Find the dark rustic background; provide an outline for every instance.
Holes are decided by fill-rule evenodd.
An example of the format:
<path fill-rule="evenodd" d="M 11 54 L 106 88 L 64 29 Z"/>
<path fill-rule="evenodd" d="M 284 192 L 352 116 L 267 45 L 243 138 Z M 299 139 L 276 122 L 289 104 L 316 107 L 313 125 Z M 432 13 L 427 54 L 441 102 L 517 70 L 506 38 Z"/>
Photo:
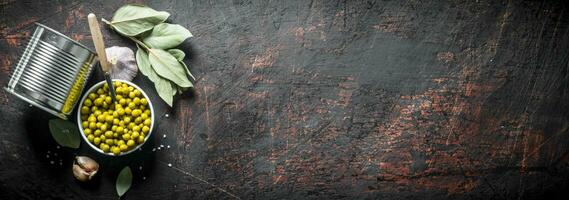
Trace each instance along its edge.
<path fill-rule="evenodd" d="M 170 22 L 184 25 L 195 35 L 181 46 L 190 57 L 185 60 L 197 78 L 195 90 L 177 97 L 174 108 L 170 109 L 161 102 L 147 79 L 140 75 L 134 80 L 149 92 L 158 110 L 158 125 L 151 142 L 135 155 L 113 159 L 98 156 L 84 146 L 79 150 L 58 148 L 48 133 L 47 121 L 53 117 L 0 90 L 0 199 L 115 199 L 114 180 L 119 169 L 128 164 L 135 172 L 135 182 L 126 199 L 305 199 L 357 199 L 540 199 L 544 197 L 569 199 L 569 10 L 563 1 L 507 1 L 465 0 L 437 1 L 327 1 L 236 0 L 230 1 L 170 0 L 143 2 L 156 9 L 171 12 Z M 23 47 L 38 22 L 51 27 L 93 48 L 85 16 L 91 12 L 110 20 L 113 12 L 128 1 L 44 1 L 0 0 L 0 85 L 5 85 Z M 78 184 L 72 177 L 71 166 L 73 155 L 91 155 L 103 165 L 99 177 L 89 184 Z M 105 28 L 104 33 L 108 46 L 117 45 L 134 48 L 134 44 Z M 95 74 L 90 83 L 103 80 Z"/>

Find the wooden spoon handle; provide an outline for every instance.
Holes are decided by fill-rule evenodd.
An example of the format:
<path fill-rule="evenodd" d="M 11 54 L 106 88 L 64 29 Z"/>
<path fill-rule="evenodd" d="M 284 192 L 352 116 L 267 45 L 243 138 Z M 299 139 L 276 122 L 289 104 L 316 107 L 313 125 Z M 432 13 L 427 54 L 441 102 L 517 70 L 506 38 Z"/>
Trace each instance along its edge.
<path fill-rule="evenodd" d="M 108 61 L 106 56 L 105 47 L 102 34 L 99 25 L 98 21 L 95 15 L 96 14 L 90 13 L 88 16 L 88 21 L 90 30 L 97 54 L 98 54 L 99 60 L 103 72 L 109 72 L 110 70 L 110 65 Z"/>

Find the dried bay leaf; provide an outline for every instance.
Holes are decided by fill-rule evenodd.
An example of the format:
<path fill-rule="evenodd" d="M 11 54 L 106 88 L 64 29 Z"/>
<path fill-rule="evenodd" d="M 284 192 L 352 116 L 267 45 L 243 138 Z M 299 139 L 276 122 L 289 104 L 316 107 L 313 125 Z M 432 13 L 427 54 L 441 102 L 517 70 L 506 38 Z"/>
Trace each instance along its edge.
<path fill-rule="evenodd" d="M 50 119 L 49 122 L 49 129 L 53 138 L 58 144 L 62 146 L 77 149 L 80 145 L 80 134 L 77 126 L 69 121 L 60 119 Z"/>
<path fill-rule="evenodd" d="M 183 61 L 184 57 L 185 57 L 185 53 L 181 50 L 177 49 L 170 49 L 168 50 L 167 50 L 170 54 L 174 56 L 184 67 L 188 75 L 194 80 L 195 80 L 195 78 L 191 73 L 189 69 Z"/>
<path fill-rule="evenodd" d="M 149 49 L 149 59 L 150 63 L 157 74 L 175 83 L 181 87 L 193 87 L 193 84 L 188 80 L 184 67 L 176 58 L 166 51 L 161 49 Z"/>
<path fill-rule="evenodd" d="M 135 36 L 147 31 L 151 30 L 154 26 L 163 22 L 171 15 L 167 12 L 163 11 L 157 11 L 151 8 L 141 5 L 128 4 L 118 9 L 113 16 L 110 25 L 118 32 L 124 35 L 129 36 Z"/>
<path fill-rule="evenodd" d="M 132 184 L 132 180 L 133 178 L 131 169 L 127 166 L 128 167 L 123 168 L 119 174 L 116 181 L 116 190 L 119 197 L 122 197 L 130 188 Z"/>
<path fill-rule="evenodd" d="M 143 42 L 147 45 L 152 48 L 161 49 L 169 49 L 175 47 L 179 45 L 186 39 L 193 36 L 187 29 L 182 26 L 175 24 L 164 23 L 160 23 L 153 28 L 149 36 L 143 39 Z"/>

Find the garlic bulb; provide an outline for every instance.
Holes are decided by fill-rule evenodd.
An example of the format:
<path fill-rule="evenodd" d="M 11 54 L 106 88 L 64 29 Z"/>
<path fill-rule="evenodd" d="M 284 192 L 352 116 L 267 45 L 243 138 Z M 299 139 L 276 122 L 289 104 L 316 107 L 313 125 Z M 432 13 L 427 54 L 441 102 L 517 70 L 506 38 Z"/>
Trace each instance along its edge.
<path fill-rule="evenodd" d="M 107 58 L 110 64 L 111 64 L 110 75 L 112 79 L 118 79 L 130 81 L 137 75 L 138 69 L 134 53 L 130 48 L 126 47 L 113 46 L 106 49 Z"/>
<path fill-rule="evenodd" d="M 98 163 L 92 159 L 88 157 L 84 156 L 76 156 L 73 165 L 73 171 L 74 177 L 80 181 L 84 182 L 90 180 L 97 174 L 99 167 Z"/>

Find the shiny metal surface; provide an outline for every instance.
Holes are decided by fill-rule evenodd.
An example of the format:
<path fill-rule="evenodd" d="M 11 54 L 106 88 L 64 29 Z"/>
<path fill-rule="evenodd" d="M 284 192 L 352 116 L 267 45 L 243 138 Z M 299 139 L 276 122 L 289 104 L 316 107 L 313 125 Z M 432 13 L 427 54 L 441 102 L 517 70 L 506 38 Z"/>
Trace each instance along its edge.
<path fill-rule="evenodd" d="M 36 22 L 37 27 L 27 45 L 15 67 L 10 80 L 5 89 L 9 92 L 26 101 L 61 118 L 66 119 L 73 109 L 97 60 L 96 54 L 83 45 L 52 29 Z"/>

